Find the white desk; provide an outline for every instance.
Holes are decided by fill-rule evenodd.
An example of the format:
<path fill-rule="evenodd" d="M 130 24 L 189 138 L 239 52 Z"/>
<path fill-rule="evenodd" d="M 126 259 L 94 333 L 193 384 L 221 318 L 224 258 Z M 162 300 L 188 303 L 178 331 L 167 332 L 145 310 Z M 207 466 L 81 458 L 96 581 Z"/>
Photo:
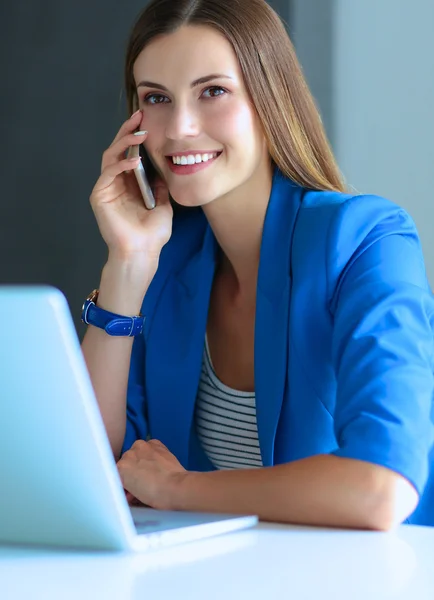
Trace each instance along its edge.
<path fill-rule="evenodd" d="M 383 600 L 389 599 L 434 600 L 434 528 L 402 527 L 392 533 L 360 532 L 293 527 L 261 523 L 257 528 L 144 555 L 124 555 L 60 552 L 0 547 L 0 599 L 5 600 L 141 600 L 145 598 L 171 600 L 266 600 L 270 599 L 305 600 Z"/>

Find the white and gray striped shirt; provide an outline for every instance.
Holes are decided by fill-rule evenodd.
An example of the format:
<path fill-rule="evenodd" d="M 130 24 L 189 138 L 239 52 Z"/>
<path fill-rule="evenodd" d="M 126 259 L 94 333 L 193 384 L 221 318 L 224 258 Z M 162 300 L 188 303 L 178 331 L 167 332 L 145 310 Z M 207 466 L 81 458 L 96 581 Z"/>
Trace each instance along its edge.
<path fill-rule="evenodd" d="M 259 447 L 256 410 L 255 393 L 234 390 L 222 383 L 216 375 L 211 361 L 208 343 L 206 338 L 201 377 L 196 402 L 195 423 L 198 436 L 206 454 L 215 467 L 219 469 L 256 468 L 263 466 Z"/>

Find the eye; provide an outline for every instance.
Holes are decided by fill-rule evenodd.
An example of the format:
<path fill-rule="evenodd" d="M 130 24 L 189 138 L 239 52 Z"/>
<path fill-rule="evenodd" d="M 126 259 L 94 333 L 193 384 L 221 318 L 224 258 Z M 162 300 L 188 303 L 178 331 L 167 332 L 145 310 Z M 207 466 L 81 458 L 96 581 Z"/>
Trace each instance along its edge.
<path fill-rule="evenodd" d="M 219 96 L 225 95 L 227 92 L 224 88 L 217 86 L 212 86 L 203 91 L 203 95 L 207 98 L 215 98 Z"/>
<path fill-rule="evenodd" d="M 144 99 L 144 103 L 147 104 L 152 104 L 150 105 L 165 103 L 169 100 L 168 99 L 167 97 L 161 94 L 148 94 Z"/>

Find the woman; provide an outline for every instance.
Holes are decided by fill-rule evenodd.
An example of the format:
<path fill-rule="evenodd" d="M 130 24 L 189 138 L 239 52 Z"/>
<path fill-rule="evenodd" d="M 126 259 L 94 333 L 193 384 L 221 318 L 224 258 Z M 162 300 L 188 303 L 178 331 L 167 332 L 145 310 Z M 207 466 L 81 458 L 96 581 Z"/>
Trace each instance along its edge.
<path fill-rule="evenodd" d="M 411 219 L 402 209 L 380 197 L 347 195 L 283 24 L 264 0 L 153 0 L 138 18 L 129 42 L 126 61 L 126 89 L 131 115 L 103 156 L 102 171 L 90 200 L 109 252 L 98 290 L 86 304 L 87 329 L 83 349 L 119 471 L 129 498 L 162 509 L 258 514 L 262 520 L 386 530 L 403 521 L 434 525 L 433 384 L 433 299 L 428 287 L 418 235 Z M 139 161 L 124 158 L 128 147 L 142 143 L 156 176 L 154 186 L 158 206 L 146 210 L 132 171 Z"/>

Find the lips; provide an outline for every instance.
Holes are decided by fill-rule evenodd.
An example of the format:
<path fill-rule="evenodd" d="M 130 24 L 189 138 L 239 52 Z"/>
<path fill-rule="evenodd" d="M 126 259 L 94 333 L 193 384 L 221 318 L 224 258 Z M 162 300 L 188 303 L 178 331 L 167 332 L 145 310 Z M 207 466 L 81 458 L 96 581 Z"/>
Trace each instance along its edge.
<path fill-rule="evenodd" d="M 182 165 L 178 164 L 174 164 L 172 156 L 166 158 L 168 166 L 172 173 L 179 175 L 190 175 L 198 172 L 208 168 L 214 164 L 218 160 L 222 153 L 222 151 L 220 151 L 215 158 L 208 159 L 208 160 L 190 164 Z M 182 156 L 178 154 L 174 156 Z M 183 156 L 189 156 L 184 154 Z"/>
<path fill-rule="evenodd" d="M 171 158 L 174 156 L 184 156 L 202 154 L 200 155 L 207 154 L 218 154 L 222 152 L 222 150 L 218 150 L 214 149 L 215 150 L 192 150 L 184 151 L 172 152 L 166 155 L 165 154 L 166 158 Z"/>

